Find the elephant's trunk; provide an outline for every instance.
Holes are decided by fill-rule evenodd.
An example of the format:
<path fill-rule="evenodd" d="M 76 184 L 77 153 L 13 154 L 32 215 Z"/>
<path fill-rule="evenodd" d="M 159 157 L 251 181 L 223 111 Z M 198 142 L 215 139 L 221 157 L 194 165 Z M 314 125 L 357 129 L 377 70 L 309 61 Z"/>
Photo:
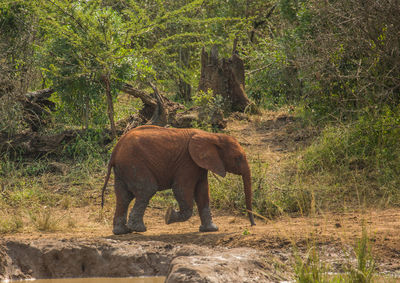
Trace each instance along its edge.
<path fill-rule="evenodd" d="M 252 211 L 252 194 L 251 175 L 250 170 L 248 164 L 247 167 L 244 171 L 242 175 L 242 179 L 243 181 L 245 198 L 246 206 L 248 213 L 249 219 L 252 226 L 255 225 L 254 218 Z"/>

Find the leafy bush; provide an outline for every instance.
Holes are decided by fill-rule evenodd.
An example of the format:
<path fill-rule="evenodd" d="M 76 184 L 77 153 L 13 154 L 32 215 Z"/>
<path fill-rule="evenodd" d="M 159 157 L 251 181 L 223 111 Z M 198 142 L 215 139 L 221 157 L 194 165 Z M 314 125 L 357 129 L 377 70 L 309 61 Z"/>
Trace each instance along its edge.
<path fill-rule="evenodd" d="M 314 0 L 304 1 L 281 0 L 281 10 L 283 17 L 287 20 L 288 28 L 286 33 L 292 40 L 285 45 L 293 48 L 286 48 L 286 57 L 291 58 L 298 71 L 298 77 L 302 82 L 303 93 L 311 108 L 320 116 L 343 117 L 347 119 L 357 118 L 359 112 L 363 112 L 387 105 L 395 106 L 400 102 L 399 96 L 400 54 L 400 43 L 396 34 L 400 27 L 399 13 L 400 7 L 397 3 L 389 1 L 369 0 L 362 5 L 357 1 L 318 1 Z"/>
<path fill-rule="evenodd" d="M 105 137 L 102 134 L 102 130 L 88 130 L 82 135 L 78 137 L 72 142 L 65 145 L 63 155 L 67 157 L 82 161 L 90 159 L 100 159 L 106 151 L 106 149 L 100 146 L 105 143 L 104 142 Z"/>
<path fill-rule="evenodd" d="M 370 186 L 363 191 L 371 196 L 385 197 L 390 199 L 390 203 L 400 205 L 400 195 L 398 189 L 400 182 L 400 150 L 397 143 L 400 139 L 400 129 L 398 126 L 400 121 L 400 117 L 399 113 L 391 111 L 389 107 L 385 111 L 374 114 L 362 116 L 360 119 L 350 124 L 344 124 L 340 126 L 327 126 L 318 139 L 304 152 L 300 165 L 300 169 L 304 174 L 329 172 L 334 174 L 336 182 L 341 182 L 345 183 L 356 174 L 357 178 L 364 179 Z"/>
<path fill-rule="evenodd" d="M 208 131 L 216 131 L 218 130 L 214 127 L 215 121 L 221 120 L 219 119 L 223 117 L 223 110 L 227 108 L 224 100 L 222 96 L 218 95 L 214 95 L 212 90 L 210 89 L 206 92 L 200 91 L 193 96 L 193 106 L 198 107 L 199 109 L 199 120 L 192 123 L 193 127 L 202 129 Z"/>
<path fill-rule="evenodd" d="M 306 215 L 310 212 L 312 201 L 313 201 L 312 192 L 296 185 L 285 183 L 278 185 L 269 180 L 267 172 L 268 164 L 257 161 L 250 164 L 252 172 L 253 206 L 253 211 L 265 217 L 272 218 L 289 213 L 298 213 Z M 210 193 L 212 200 L 212 206 L 225 209 L 228 208 L 245 213 L 245 199 L 242 179 L 238 176 L 230 175 L 230 174 L 223 179 L 210 175 Z"/>

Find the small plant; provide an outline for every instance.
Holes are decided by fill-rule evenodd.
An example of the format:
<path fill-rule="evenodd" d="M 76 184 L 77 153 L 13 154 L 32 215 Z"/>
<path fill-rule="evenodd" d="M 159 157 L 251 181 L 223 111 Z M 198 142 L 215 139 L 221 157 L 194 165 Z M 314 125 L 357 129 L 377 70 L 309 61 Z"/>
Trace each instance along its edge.
<path fill-rule="evenodd" d="M 303 259 L 298 255 L 296 255 L 295 262 L 295 273 L 296 281 L 302 283 L 307 283 L 316 282 L 320 283 L 325 282 L 331 282 L 328 277 L 328 269 L 326 265 L 320 260 L 319 254 L 315 245 L 311 247 L 306 255 L 305 259 Z"/>
<path fill-rule="evenodd" d="M 68 217 L 67 222 L 67 227 L 70 228 L 75 228 L 77 227 L 77 223 L 75 219 L 71 217 Z"/>
<path fill-rule="evenodd" d="M 373 282 L 373 277 L 375 270 L 375 262 L 372 256 L 371 251 L 370 241 L 369 240 L 367 231 L 364 223 L 362 223 L 362 232 L 361 239 L 357 240 L 355 251 L 355 254 L 357 258 L 357 266 L 353 267 L 350 263 L 348 269 L 349 279 L 351 282 L 362 283 L 366 283 Z"/>
<path fill-rule="evenodd" d="M 105 150 L 103 146 L 100 146 L 104 143 L 103 141 L 105 138 L 100 130 L 87 130 L 83 135 L 79 136 L 73 141 L 65 145 L 63 152 L 65 156 L 72 158 L 75 160 L 80 160 L 85 161 L 89 159 L 100 159 Z"/>
<path fill-rule="evenodd" d="M 41 208 L 35 208 L 31 210 L 28 210 L 28 214 L 33 225 L 38 231 L 48 232 L 52 232 L 58 230 L 60 222 L 63 217 L 55 218 L 53 210 L 50 208 L 45 206 Z"/>
<path fill-rule="evenodd" d="M 19 232 L 21 231 L 23 227 L 23 223 L 22 218 L 18 215 L 13 215 L 9 214 L 11 215 L 3 215 L 0 219 L 0 234 L 7 234 Z"/>
<path fill-rule="evenodd" d="M 221 120 L 222 117 L 223 119 L 224 99 L 219 95 L 214 95 L 212 90 L 210 89 L 206 92 L 200 91 L 193 96 L 193 105 L 199 107 L 199 121 L 193 121 L 192 124 L 193 127 L 202 129 L 208 131 L 216 131 L 215 126 L 215 121 Z"/>

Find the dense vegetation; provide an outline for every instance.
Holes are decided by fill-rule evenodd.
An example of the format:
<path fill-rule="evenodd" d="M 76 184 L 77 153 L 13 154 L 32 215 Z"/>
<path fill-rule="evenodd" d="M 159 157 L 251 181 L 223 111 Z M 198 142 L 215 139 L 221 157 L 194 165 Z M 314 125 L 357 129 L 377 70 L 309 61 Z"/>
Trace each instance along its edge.
<path fill-rule="evenodd" d="M 125 99 L 119 94 L 124 82 L 129 82 L 142 87 L 149 81 L 154 82 L 173 99 L 189 106 L 201 102 L 209 108 L 223 106 L 219 99 L 208 98 L 205 104 L 196 92 L 199 80 L 200 49 L 217 45 L 222 55 L 230 54 L 234 44 L 246 67 L 246 92 L 259 109 L 278 109 L 284 106 L 306 126 L 317 127 L 319 134 L 311 145 L 290 158 L 278 177 L 271 179 L 267 164 L 253 163 L 254 182 L 257 186 L 254 203 L 257 211 L 262 215 L 272 217 L 281 213 L 308 212 L 313 209 L 338 208 L 336 204 L 394 206 L 400 205 L 400 151 L 398 144 L 400 137 L 400 4 L 393 0 L 341 1 L 294 0 L 145 0 L 92 0 L 86 1 L 46 0 L 1 0 L 0 8 L 0 133 L 11 138 L 18 134 L 30 134 L 22 109 L 23 95 L 29 91 L 50 87 L 56 91 L 51 98 L 57 109 L 51 113 L 50 122 L 40 128 L 41 133 L 53 133 L 81 127 L 85 130 L 79 139 L 66 145 L 60 154 L 32 159 L 2 151 L 0 167 L 0 208 L 6 210 L 33 205 L 31 215 L 35 215 L 35 206 L 84 205 L 90 202 L 90 196 L 97 193 L 112 144 L 103 145 L 102 129 L 111 127 L 113 137 L 117 120 L 139 110 L 140 102 Z M 242 184 L 233 177 L 222 184 L 214 178 L 212 192 L 216 207 L 243 208 Z M 18 212 L 13 219 L 0 225 L 0 232 L 16 229 L 21 225 Z M 166 201 L 157 196 L 156 201 Z"/>

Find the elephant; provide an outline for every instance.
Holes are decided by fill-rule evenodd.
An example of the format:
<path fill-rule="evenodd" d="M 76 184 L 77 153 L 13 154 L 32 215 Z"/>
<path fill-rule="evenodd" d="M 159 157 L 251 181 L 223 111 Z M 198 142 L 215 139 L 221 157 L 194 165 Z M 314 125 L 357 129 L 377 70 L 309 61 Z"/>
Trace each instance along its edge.
<path fill-rule="evenodd" d="M 147 230 L 143 220 L 144 212 L 150 200 L 156 192 L 172 188 L 173 193 L 179 205 L 179 212 L 172 208 L 168 208 L 165 217 L 166 224 L 186 221 L 192 216 L 194 199 L 196 203 L 201 222 L 199 232 L 208 232 L 217 231 L 218 227 L 213 223 L 209 205 L 210 199 L 209 195 L 208 170 L 224 178 L 227 172 L 241 175 L 243 181 L 246 207 L 251 225 L 255 225 L 252 208 L 251 172 L 243 149 L 235 138 L 225 134 L 215 133 L 210 133 L 197 129 L 179 129 L 145 125 L 133 129 L 122 136 L 113 149 L 109 163 L 102 192 L 102 208 L 104 203 L 104 193 L 113 167 L 115 179 L 114 186 L 116 198 L 116 204 L 113 222 L 113 231 L 115 235 L 133 232 L 143 232 Z M 135 197 L 136 200 L 127 220 L 127 213 L 129 204 Z"/>

